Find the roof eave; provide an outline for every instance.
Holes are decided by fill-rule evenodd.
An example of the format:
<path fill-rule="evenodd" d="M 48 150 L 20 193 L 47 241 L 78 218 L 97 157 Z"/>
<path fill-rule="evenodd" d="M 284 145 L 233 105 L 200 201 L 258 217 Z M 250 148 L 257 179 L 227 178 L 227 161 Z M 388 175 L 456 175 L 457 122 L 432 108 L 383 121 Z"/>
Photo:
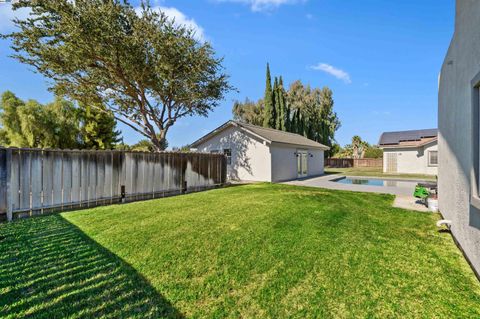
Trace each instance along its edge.
<path fill-rule="evenodd" d="M 230 125 L 237 124 L 230 120 L 203 136 L 198 139 L 194 142 L 189 145 L 193 148 L 199 147 L 198 146 L 201 144 L 215 136 L 226 129 Z"/>
<path fill-rule="evenodd" d="M 290 146 L 294 147 L 311 148 L 323 150 L 330 150 L 330 147 L 326 146 L 321 144 L 317 146 L 301 144 L 296 144 L 281 142 L 275 141 L 271 143 L 274 144 L 278 144 Z"/>
<path fill-rule="evenodd" d="M 403 145 L 395 144 L 383 145 L 379 145 L 380 150 L 381 149 L 390 148 L 418 148 L 423 147 L 429 144 L 433 143 L 438 142 L 438 138 L 437 138 L 415 145 Z"/>
<path fill-rule="evenodd" d="M 240 129 L 268 143 L 272 143 L 269 140 L 257 134 L 233 120 L 230 120 L 200 138 L 191 144 L 191 148 L 196 148 L 201 144 L 209 140 L 215 136 L 222 132 L 229 127 L 232 126 L 238 127 Z"/>

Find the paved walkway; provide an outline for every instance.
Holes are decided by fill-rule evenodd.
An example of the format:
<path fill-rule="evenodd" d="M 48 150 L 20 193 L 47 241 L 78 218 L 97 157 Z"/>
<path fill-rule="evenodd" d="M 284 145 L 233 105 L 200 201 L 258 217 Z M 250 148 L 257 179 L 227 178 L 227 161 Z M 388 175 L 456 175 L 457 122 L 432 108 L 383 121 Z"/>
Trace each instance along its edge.
<path fill-rule="evenodd" d="M 427 206 L 419 201 L 419 200 L 411 195 L 407 196 L 399 195 L 397 195 L 392 206 L 409 210 L 413 210 L 425 212 L 429 212 L 429 210 Z"/>
<path fill-rule="evenodd" d="M 396 186 L 374 186 L 368 185 L 346 184 L 340 183 L 333 181 L 346 176 L 342 175 L 326 175 L 318 177 L 291 181 L 284 183 L 286 184 L 304 186 L 317 187 L 338 190 L 375 193 L 379 193 L 397 195 L 393 206 L 396 207 L 412 210 L 423 211 L 429 211 L 423 204 L 417 203 L 417 199 L 412 196 L 414 188 L 417 182 L 412 180 L 407 180 L 391 179 L 393 183 L 395 181 Z M 389 178 L 379 177 L 364 177 L 348 176 L 349 178 L 372 179 L 390 180 Z"/>

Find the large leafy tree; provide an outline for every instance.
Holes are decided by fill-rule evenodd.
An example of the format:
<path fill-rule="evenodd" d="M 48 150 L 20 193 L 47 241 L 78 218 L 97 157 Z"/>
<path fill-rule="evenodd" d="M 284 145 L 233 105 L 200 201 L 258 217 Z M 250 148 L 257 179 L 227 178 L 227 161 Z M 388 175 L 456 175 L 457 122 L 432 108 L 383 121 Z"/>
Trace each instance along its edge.
<path fill-rule="evenodd" d="M 2 127 L 1 133 L 2 137 L 2 145 L 22 145 L 26 144 L 26 140 L 22 133 L 22 125 L 18 110 L 25 106 L 25 102 L 15 96 L 15 94 L 9 91 L 7 91 L 2 94 L 0 101 L 0 124 Z"/>
<path fill-rule="evenodd" d="M 34 100 L 24 101 L 18 98 L 11 92 L 7 91 L 2 94 L 0 101 L 0 145 L 8 146 L 71 149 L 111 149 L 120 141 L 119 132 L 115 130 L 116 123 L 112 115 L 104 112 L 97 111 L 98 107 L 93 108 L 88 105 L 79 108 L 72 102 L 57 97 L 53 102 L 43 105 Z"/>
<path fill-rule="evenodd" d="M 333 94 L 332 90 L 327 87 L 325 87 L 320 90 L 319 95 L 319 100 L 320 110 L 319 114 L 320 124 L 318 140 L 319 142 L 332 148 L 331 150 L 327 152 L 327 156 L 331 156 L 335 151 L 332 147 L 335 145 L 335 138 L 334 140 L 335 132 L 340 128 L 341 124 L 340 121 L 334 109 L 334 105 Z"/>
<path fill-rule="evenodd" d="M 5 146 L 26 147 L 55 148 L 79 148 L 81 143 L 79 133 L 79 123 L 77 110 L 72 103 L 61 99 L 57 99 L 53 102 L 46 105 L 43 105 L 33 99 L 26 102 L 18 98 L 10 91 L 3 93 L 0 102 L 0 121 L 1 127 L 0 131 L 4 138 L 2 142 Z"/>
<path fill-rule="evenodd" d="M 124 123 L 151 141 L 155 150 L 163 149 L 168 131 L 178 119 L 190 115 L 206 116 L 223 98 L 225 93 L 231 89 L 222 68 L 222 59 L 215 57 L 215 53 L 209 43 L 202 43 L 195 39 L 194 31 L 178 25 L 163 13 L 154 10 L 144 1 L 139 9 L 134 8 L 125 0 L 55 0 L 23 0 L 14 4 L 14 9 L 28 6 L 31 10 L 31 18 L 23 20 L 15 19 L 20 31 L 4 36 L 12 40 L 12 47 L 15 51 L 14 58 L 33 67 L 40 73 L 55 81 L 52 89 L 56 94 L 94 105 L 104 105 L 114 114 L 116 119 Z"/>
<path fill-rule="evenodd" d="M 263 126 L 264 114 L 263 99 L 256 102 L 251 101 L 247 98 L 244 102 L 235 101 L 232 111 L 234 120 L 235 120 L 260 126 Z"/>
<path fill-rule="evenodd" d="M 285 91 L 282 77 L 275 78 L 272 94 L 275 96 L 272 107 L 268 106 L 266 102 L 261 100 L 255 103 L 248 100 L 244 103 L 236 102 L 233 108 L 234 118 L 249 123 L 291 132 L 303 135 L 318 142 L 331 147 L 335 144 L 335 134 L 340 126 L 340 122 L 334 108 L 333 92 L 327 87 L 321 88 L 312 88 L 308 85 L 304 85 L 300 80 L 296 81 L 291 84 L 288 91 Z M 270 69 L 267 64 L 267 83 L 265 97 L 270 96 L 269 90 L 270 76 Z M 325 152 L 325 156 L 331 156 L 335 150 Z M 275 110 L 275 113 L 269 110 Z"/>
<path fill-rule="evenodd" d="M 116 130 L 116 122 L 113 114 L 100 105 L 94 106 L 89 104 L 79 107 L 79 115 L 82 122 L 81 134 L 84 145 L 84 148 L 91 149 L 110 149 L 116 146 L 121 141 L 120 136 L 121 132 Z"/>
<path fill-rule="evenodd" d="M 343 158 L 348 158 L 361 159 L 365 157 L 366 150 L 371 146 L 359 136 L 357 135 L 356 135 L 352 137 L 351 144 L 347 144 L 344 148 L 340 149 L 337 154 L 334 154 L 338 157 Z"/>

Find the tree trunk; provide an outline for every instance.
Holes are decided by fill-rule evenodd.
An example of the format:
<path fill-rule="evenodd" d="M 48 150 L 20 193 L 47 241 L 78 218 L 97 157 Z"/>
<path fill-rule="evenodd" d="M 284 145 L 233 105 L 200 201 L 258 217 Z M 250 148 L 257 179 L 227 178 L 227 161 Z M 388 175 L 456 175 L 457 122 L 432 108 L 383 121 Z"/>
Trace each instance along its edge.
<path fill-rule="evenodd" d="M 167 144 L 166 139 L 166 135 L 167 131 L 166 129 L 162 129 L 159 134 L 153 137 L 151 137 L 152 145 L 153 143 L 154 151 L 157 152 L 164 151 L 166 147 Z"/>

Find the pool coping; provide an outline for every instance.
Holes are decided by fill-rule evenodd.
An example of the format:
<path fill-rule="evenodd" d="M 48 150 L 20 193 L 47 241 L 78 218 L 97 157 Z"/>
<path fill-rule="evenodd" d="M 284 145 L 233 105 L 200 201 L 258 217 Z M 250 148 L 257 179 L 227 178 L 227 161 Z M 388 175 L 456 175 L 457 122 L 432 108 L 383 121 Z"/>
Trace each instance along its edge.
<path fill-rule="evenodd" d="M 347 178 L 351 178 L 365 180 L 385 180 L 390 181 L 409 182 L 415 182 L 419 183 L 424 182 L 432 182 L 434 181 L 423 179 L 404 178 L 386 177 L 366 176 L 345 175 L 334 175 L 332 179 L 328 179 L 328 181 L 333 182 L 337 182 L 342 179 Z"/>
<path fill-rule="evenodd" d="M 385 186 L 365 185 L 345 184 L 336 182 L 334 181 L 346 177 L 353 178 L 366 178 L 365 176 L 359 177 L 342 174 L 336 174 L 334 175 L 325 175 L 318 177 L 304 179 L 285 182 L 285 184 L 304 186 L 317 187 L 329 189 L 359 192 L 375 193 L 386 194 L 410 196 L 413 194 L 413 189 L 402 187 Z M 420 180 L 397 179 L 398 181 L 409 182 L 420 182 Z M 379 180 L 384 178 L 375 178 Z M 368 178 L 375 179 L 372 177 L 366 177 Z M 397 180 L 392 178 L 389 180 Z"/>

